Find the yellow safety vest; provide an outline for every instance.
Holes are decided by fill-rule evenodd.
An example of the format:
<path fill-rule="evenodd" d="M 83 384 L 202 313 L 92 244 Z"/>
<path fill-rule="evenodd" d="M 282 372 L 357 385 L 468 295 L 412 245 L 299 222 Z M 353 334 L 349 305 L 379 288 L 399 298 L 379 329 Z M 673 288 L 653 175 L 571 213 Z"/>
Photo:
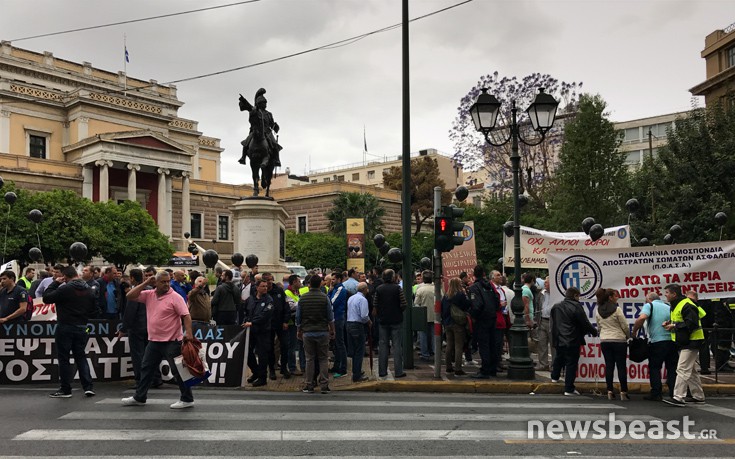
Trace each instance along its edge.
<path fill-rule="evenodd" d="M 690 333 L 690 340 L 704 340 L 704 334 L 701 323 L 701 319 L 706 315 L 706 312 L 689 298 L 683 298 L 675 307 L 671 314 L 671 323 L 680 323 L 684 322 L 682 311 L 684 307 L 687 303 L 695 306 L 698 310 L 699 319 L 697 328 L 694 331 Z M 676 342 L 676 333 L 672 333 L 672 340 Z"/>
<path fill-rule="evenodd" d="M 290 297 L 291 298 L 295 301 L 298 302 L 301 294 L 301 291 L 302 289 L 299 290 L 299 295 L 294 294 L 290 289 L 286 289 L 285 292 L 286 296 Z M 307 290 L 308 292 L 308 287 Z"/>
<path fill-rule="evenodd" d="M 299 294 L 300 296 L 305 294 L 306 293 L 310 290 L 310 287 L 306 286 L 304 286 L 299 290 Z M 325 285 L 324 288 L 325 293 L 328 293 L 328 289 Z"/>

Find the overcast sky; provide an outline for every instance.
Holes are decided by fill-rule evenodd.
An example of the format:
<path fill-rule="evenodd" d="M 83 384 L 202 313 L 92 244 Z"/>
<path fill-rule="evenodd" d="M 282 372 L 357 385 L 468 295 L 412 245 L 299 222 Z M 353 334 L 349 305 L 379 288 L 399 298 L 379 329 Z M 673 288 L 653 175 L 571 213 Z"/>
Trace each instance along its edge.
<path fill-rule="evenodd" d="M 706 34 L 735 22 L 735 0 L 475 0 L 467 4 L 411 24 L 411 151 L 432 147 L 451 155 L 453 148 L 448 136 L 460 100 L 477 82 L 480 76 L 498 71 L 500 75 L 521 77 L 534 72 L 548 73 L 559 80 L 584 83 L 583 90 L 601 94 L 608 103 L 612 120 L 621 121 L 685 110 L 692 104 L 688 89 L 705 80 L 705 62 L 700 56 Z M 186 103 L 178 115 L 198 121 L 203 134 L 223 139 L 222 180 L 229 183 L 249 183 L 249 169 L 239 165 L 240 141 L 248 134 L 247 115 L 238 110 L 238 92 L 251 101 L 257 88 L 266 87 L 270 110 L 281 127 L 282 161 L 293 173 L 363 161 L 363 130 L 365 126 L 369 154 L 380 157 L 400 155 L 402 146 L 401 111 L 401 31 L 394 29 L 350 44 L 218 76 L 178 84 L 178 97 Z M 88 61 L 96 67 L 115 72 L 123 69 L 123 34 L 127 36 L 129 76 L 167 82 L 271 59 L 330 43 L 401 22 L 400 0 L 262 0 L 255 3 L 44 38 L 14 41 L 13 45 L 77 62 Z M 1 0 L 0 38 L 7 40 L 63 30 L 153 16 L 230 3 L 235 0 L 148 1 L 50 0 Z M 462 0 L 410 0 L 411 18 L 458 3 Z"/>

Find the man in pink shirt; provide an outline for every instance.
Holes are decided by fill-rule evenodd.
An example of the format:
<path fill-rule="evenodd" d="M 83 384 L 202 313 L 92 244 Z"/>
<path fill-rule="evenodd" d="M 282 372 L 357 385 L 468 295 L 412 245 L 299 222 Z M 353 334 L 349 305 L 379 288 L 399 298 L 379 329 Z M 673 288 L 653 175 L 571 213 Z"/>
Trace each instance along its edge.
<path fill-rule="evenodd" d="M 193 339 L 192 323 L 188 308 L 183 298 L 170 287 L 170 276 L 167 272 L 163 271 L 136 286 L 127 293 L 127 299 L 145 304 L 147 316 L 147 328 L 149 341 L 146 347 L 141 367 L 141 376 L 134 396 L 122 399 L 122 405 L 127 406 L 145 405 L 147 398 L 147 392 L 153 380 L 155 370 L 160 364 L 163 359 L 167 360 L 171 368 L 172 373 L 178 383 L 181 394 L 180 400 L 170 405 L 172 409 L 188 408 L 194 405 L 193 396 L 191 388 L 185 385 L 179 374 L 173 361 L 175 357 L 181 355 L 182 338 L 186 339 Z M 155 285 L 156 289 L 148 290 L 143 290 L 148 285 Z M 182 322 L 185 329 L 185 338 L 182 332 Z"/>

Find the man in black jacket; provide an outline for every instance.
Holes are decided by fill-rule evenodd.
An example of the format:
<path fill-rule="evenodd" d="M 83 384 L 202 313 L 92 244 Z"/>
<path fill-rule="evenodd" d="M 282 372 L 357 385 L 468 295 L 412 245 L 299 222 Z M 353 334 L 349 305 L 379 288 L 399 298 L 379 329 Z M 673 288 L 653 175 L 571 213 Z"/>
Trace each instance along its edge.
<path fill-rule="evenodd" d="M 552 343 L 556 351 L 551 373 L 552 382 L 558 382 L 563 365 L 565 369 L 565 382 L 564 395 L 570 396 L 579 394 L 574 385 L 580 354 L 580 346 L 585 345 L 585 335 L 590 333 L 593 337 L 597 336 L 597 330 L 591 325 L 582 305 L 579 301 L 580 293 L 579 289 L 575 287 L 569 287 L 565 293 L 565 299 L 561 302 L 554 305 L 551 310 L 551 327 Z"/>
<path fill-rule="evenodd" d="M 276 380 L 276 375 L 275 371 L 277 360 L 275 354 L 275 339 L 277 336 L 280 346 L 280 371 L 284 379 L 289 379 L 291 375 L 288 369 L 288 323 L 291 317 L 290 308 L 287 304 L 284 290 L 274 282 L 274 276 L 270 273 L 266 272 L 262 274 L 262 278 L 267 284 L 267 293 L 272 299 L 273 305 L 271 341 L 268 360 L 269 376 L 271 380 Z"/>
<path fill-rule="evenodd" d="M 56 304 L 57 320 L 56 333 L 55 337 L 59 370 L 60 388 L 49 396 L 53 398 L 68 398 L 72 396 L 71 384 L 73 380 L 75 371 L 70 362 L 69 353 L 73 354 L 85 395 L 89 397 L 95 396 L 91 374 L 85 353 L 88 337 L 87 324 L 90 318 L 96 317 L 98 312 L 95 295 L 87 283 L 80 279 L 74 267 L 70 266 L 63 268 L 60 276 L 56 278 L 45 290 L 43 296 L 44 304 Z"/>
<path fill-rule="evenodd" d="M 469 299 L 472 304 L 470 312 L 473 319 L 474 331 L 481 359 L 481 369 L 475 374 L 471 376 L 476 379 L 487 379 L 497 375 L 498 364 L 497 359 L 498 354 L 495 349 L 495 328 L 497 313 L 500 303 L 499 295 L 485 277 L 486 273 L 483 266 L 477 265 L 474 269 L 475 282 L 468 288 Z"/>
<path fill-rule="evenodd" d="M 379 377 L 386 377 L 388 366 L 388 350 L 390 345 L 394 359 L 394 378 L 401 378 L 406 376 L 403 367 L 402 332 L 403 313 L 407 306 L 403 290 L 395 281 L 395 272 L 391 269 L 386 269 L 382 275 L 383 283 L 377 287 L 373 303 L 374 313 L 379 322 Z"/>
<path fill-rule="evenodd" d="M 217 323 L 217 325 L 235 325 L 237 322 L 237 312 L 240 301 L 240 291 L 233 281 L 233 274 L 231 270 L 225 270 L 221 277 L 222 282 L 218 284 L 211 300 L 212 317 Z"/>
<path fill-rule="evenodd" d="M 147 323 L 147 316 L 145 304 L 134 300 L 128 300 L 124 312 L 121 327 L 118 333 L 118 337 L 128 336 L 131 358 L 136 386 L 140 383 L 142 363 L 146 346 L 148 342 Z M 136 268 L 130 270 L 130 277 L 133 288 L 143 282 L 143 270 Z M 160 387 L 163 383 L 159 367 L 154 370 L 154 375 L 152 387 Z M 147 286 L 143 290 L 150 290 L 155 287 Z"/>
<path fill-rule="evenodd" d="M 242 328 L 251 328 L 250 345 L 248 360 L 248 365 L 253 375 L 247 380 L 254 387 L 267 385 L 267 371 L 268 357 L 272 347 L 271 334 L 271 324 L 273 319 L 274 305 L 273 300 L 267 292 L 267 282 L 261 279 L 255 282 L 256 294 L 249 297 L 246 309 L 246 318 Z"/>

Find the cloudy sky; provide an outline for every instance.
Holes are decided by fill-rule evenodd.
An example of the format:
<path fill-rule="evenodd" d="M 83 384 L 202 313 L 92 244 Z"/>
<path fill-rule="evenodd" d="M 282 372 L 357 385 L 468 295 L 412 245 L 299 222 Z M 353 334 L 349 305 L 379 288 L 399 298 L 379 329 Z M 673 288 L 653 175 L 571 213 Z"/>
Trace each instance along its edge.
<path fill-rule="evenodd" d="M 448 136 L 460 100 L 477 82 L 480 76 L 497 71 L 502 75 L 521 77 L 534 72 L 548 73 L 560 80 L 583 82 L 585 91 L 601 94 L 608 102 L 612 120 L 619 121 L 685 110 L 692 104 L 688 89 L 704 80 L 705 67 L 700 55 L 706 34 L 735 22 L 735 0 L 477 0 L 411 24 L 411 151 L 432 147 L 449 154 L 454 150 Z M 89 61 L 96 67 L 116 72 L 123 69 L 123 35 L 127 36 L 129 76 L 168 82 L 281 57 L 396 24 L 401 22 L 401 2 L 397 0 L 267 0 L 197 13 L 36 39 L 16 40 L 28 36 L 228 4 L 235 0 L 106 1 L 94 0 L 1 0 L 0 39 L 14 40 L 13 45 L 78 62 Z M 238 164 L 241 140 L 247 135 L 247 117 L 237 109 L 238 92 L 251 100 L 258 87 L 266 87 L 269 106 L 281 128 L 282 162 L 294 173 L 363 161 L 363 125 L 370 155 L 394 157 L 401 154 L 401 34 L 398 28 L 349 44 L 239 71 L 177 84 L 179 98 L 186 103 L 178 114 L 197 121 L 203 134 L 223 139 L 222 179 L 230 183 L 245 183 L 250 172 Z M 462 2 L 458 0 L 410 0 L 411 18 Z"/>

